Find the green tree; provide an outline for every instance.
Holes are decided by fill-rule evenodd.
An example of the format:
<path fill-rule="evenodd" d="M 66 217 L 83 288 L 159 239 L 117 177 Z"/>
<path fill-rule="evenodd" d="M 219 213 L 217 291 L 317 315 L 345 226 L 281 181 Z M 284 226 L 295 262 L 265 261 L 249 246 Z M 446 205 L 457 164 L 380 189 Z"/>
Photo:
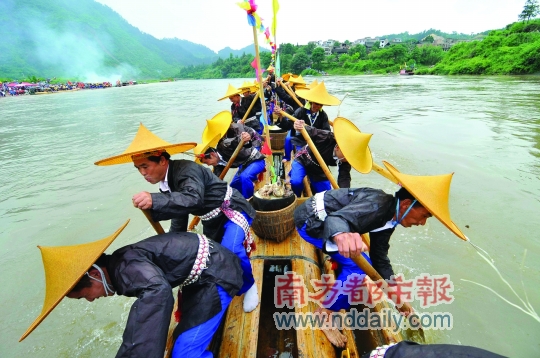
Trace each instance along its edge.
<path fill-rule="evenodd" d="M 537 0 L 527 0 L 524 7 L 522 13 L 517 17 L 524 22 L 525 22 L 526 19 L 528 24 L 530 19 L 536 17 L 540 12 L 540 8 Z"/>
<path fill-rule="evenodd" d="M 353 46 L 349 49 L 348 54 L 351 55 L 359 54 L 359 58 L 361 59 L 365 59 L 367 56 L 367 50 L 365 46 L 360 44 Z"/>
<path fill-rule="evenodd" d="M 316 44 L 312 42 L 313 43 L 308 43 L 308 44 L 302 47 L 307 55 L 312 55 L 313 50 L 315 49 L 317 45 Z"/>
<path fill-rule="evenodd" d="M 280 45 L 279 50 L 281 55 L 288 55 L 286 54 L 294 55 L 295 53 L 295 46 L 289 43 L 285 43 Z"/>
<path fill-rule="evenodd" d="M 300 52 L 294 56 L 291 62 L 291 69 L 293 73 L 297 73 L 299 74 L 308 66 L 309 62 L 309 58 L 306 53 L 302 52 Z"/>
<path fill-rule="evenodd" d="M 433 36 L 430 35 L 426 37 L 422 40 L 425 42 L 428 42 L 433 43 L 434 41 L 434 40 Z"/>
<path fill-rule="evenodd" d="M 322 62 L 325 58 L 325 52 L 323 48 L 322 47 L 318 47 L 313 50 L 313 51 L 311 55 L 311 59 L 313 63 L 313 68 L 318 70 L 322 70 Z"/>

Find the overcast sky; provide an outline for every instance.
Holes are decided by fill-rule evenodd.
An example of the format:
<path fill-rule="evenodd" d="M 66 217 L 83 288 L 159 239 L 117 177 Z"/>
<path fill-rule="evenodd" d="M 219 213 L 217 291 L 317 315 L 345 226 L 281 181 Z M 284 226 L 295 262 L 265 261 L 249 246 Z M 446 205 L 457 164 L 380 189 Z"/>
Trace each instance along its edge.
<path fill-rule="evenodd" d="M 277 43 L 289 42 L 295 44 L 305 44 L 309 41 L 331 39 L 341 41 L 399 33 L 406 31 L 412 34 L 432 28 L 446 32 L 475 33 L 501 28 L 517 20 L 526 0 L 370 0 L 279 0 L 280 8 L 278 14 Z M 175 37 L 204 45 L 216 51 L 228 46 L 234 49 L 239 49 L 253 43 L 252 31 L 247 22 L 245 12 L 236 5 L 240 0 L 95 0 L 112 8 L 130 23 L 142 31 L 161 39 Z M 271 0 L 255 0 L 259 8 L 257 12 L 262 18 L 264 26 L 270 26 L 273 18 Z"/>

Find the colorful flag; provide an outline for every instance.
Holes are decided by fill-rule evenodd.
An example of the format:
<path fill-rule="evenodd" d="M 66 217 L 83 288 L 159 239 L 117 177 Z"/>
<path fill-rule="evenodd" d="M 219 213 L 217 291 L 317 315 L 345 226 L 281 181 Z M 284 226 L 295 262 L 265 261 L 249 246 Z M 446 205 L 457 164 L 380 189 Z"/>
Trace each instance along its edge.
<path fill-rule="evenodd" d="M 272 26 L 272 33 L 275 39 L 276 36 L 277 20 L 277 13 L 279 10 L 279 4 L 277 0 L 273 0 L 273 14 L 274 14 Z"/>

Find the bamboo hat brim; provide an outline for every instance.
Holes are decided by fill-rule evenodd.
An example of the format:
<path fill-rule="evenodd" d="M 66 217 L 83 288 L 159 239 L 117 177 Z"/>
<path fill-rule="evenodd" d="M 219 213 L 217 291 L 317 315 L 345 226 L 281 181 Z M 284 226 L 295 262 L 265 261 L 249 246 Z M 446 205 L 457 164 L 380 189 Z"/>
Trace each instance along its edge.
<path fill-rule="evenodd" d="M 290 81 L 291 77 L 292 78 L 298 77 L 298 75 L 290 73 L 287 73 L 282 75 L 282 79 L 285 81 Z"/>
<path fill-rule="evenodd" d="M 192 142 L 172 144 L 160 138 L 149 130 L 141 123 L 139 127 L 138 131 L 133 140 L 126 150 L 122 154 L 100 160 L 93 164 L 100 166 L 133 163 L 132 156 L 138 154 L 160 150 L 166 150 L 171 155 L 182 153 L 187 151 L 195 147 L 197 143 Z"/>
<path fill-rule="evenodd" d="M 305 81 L 301 75 L 296 76 L 298 77 L 292 77 L 289 79 L 289 83 L 297 85 L 307 85 Z"/>
<path fill-rule="evenodd" d="M 352 122 L 345 118 L 339 117 L 333 121 L 334 136 L 339 147 L 344 156 L 354 169 L 361 173 L 366 174 L 372 170 L 373 162 L 371 151 L 368 145 L 373 134 L 362 133 Z"/>
<path fill-rule="evenodd" d="M 226 99 L 230 97 L 236 95 L 238 95 L 242 92 L 238 89 L 230 84 L 229 83 L 227 91 L 224 97 L 223 97 L 217 100 L 220 101 L 221 101 Z"/>
<path fill-rule="evenodd" d="M 219 139 L 225 135 L 229 128 L 232 122 L 232 115 L 230 111 L 222 111 L 217 114 L 211 119 L 207 120 L 207 124 L 204 129 L 202 134 L 201 143 L 197 145 L 194 149 L 194 154 L 200 154 L 200 150 L 201 146 L 213 140 L 214 137 L 219 136 Z"/>
<path fill-rule="evenodd" d="M 218 134 L 218 135 L 207 141 L 199 144 L 194 150 L 195 158 L 195 162 L 199 164 L 202 164 L 201 158 L 199 156 L 203 154 L 210 148 L 215 148 L 219 142 L 222 136 Z"/>
<path fill-rule="evenodd" d="M 342 102 L 339 99 L 329 94 L 326 89 L 324 82 L 321 82 L 316 86 L 311 89 L 300 89 L 296 91 L 296 96 L 303 98 L 308 101 L 330 106 L 334 105 L 338 105 Z"/>
<path fill-rule="evenodd" d="M 128 219 L 115 233 L 103 239 L 89 243 L 69 246 L 47 247 L 37 246 L 41 251 L 45 274 L 45 297 L 43 307 L 40 314 L 21 337 L 19 342 L 26 338 L 48 315 L 74 287 L 82 277 L 116 238 L 128 224 Z"/>
<path fill-rule="evenodd" d="M 388 170 L 407 191 L 412 195 L 434 216 L 451 231 L 462 240 L 469 241 L 466 237 L 453 221 L 451 220 L 449 206 L 449 202 L 450 186 L 453 173 L 433 176 L 422 176 L 410 175 L 401 173 L 388 162 L 382 161 Z"/>

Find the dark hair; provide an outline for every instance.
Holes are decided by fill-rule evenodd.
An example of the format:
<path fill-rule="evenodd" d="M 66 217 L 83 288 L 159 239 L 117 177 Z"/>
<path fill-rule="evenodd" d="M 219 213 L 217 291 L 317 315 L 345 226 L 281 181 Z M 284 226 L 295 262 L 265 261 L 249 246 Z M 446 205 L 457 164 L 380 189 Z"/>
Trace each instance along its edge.
<path fill-rule="evenodd" d="M 92 283 L 90 277 L 85 273 L 82 277 L 73 288 L 70 292 L 78 292 L 84 288 L 89 287 L 91 287 Z M 106 254 L 102 254 L 96 261 L 97 262 L 93 263 L 100 267 L 105 267 L 106 265 Z M 96 269 L 91 266 L 88 270 L 87 272 L 93 269 Z"/>
<path fill-rule="evenodd" d="M 211 153 L 217 153 L 216 149 L 211 147 L 210 147 L 205 151 L 204 155 L 206 159 L 210 159 L 211 157 Z"/>
<path fill-rule="evenodd" d="M 416 198 L 403 187 L 402 187 L 395 193 L 395 197 L 399 199 L 401 201 L 406 199 L 410 199 L 412 201 L 418 200 Z M 422 206 L 419 201 L 416 201 L 413 206 L 414 207 Z"/>
<path fill-rule="evenodd" d="M 165 151 L 163 151 L 160 156 L 149 156 L 147 159 L 150 161 L 157 163 L 159 163 L 161 159 L 161 157 L 163 157 L 167 160 L 171 159 L 170 158 L 170 154 Z"/>

